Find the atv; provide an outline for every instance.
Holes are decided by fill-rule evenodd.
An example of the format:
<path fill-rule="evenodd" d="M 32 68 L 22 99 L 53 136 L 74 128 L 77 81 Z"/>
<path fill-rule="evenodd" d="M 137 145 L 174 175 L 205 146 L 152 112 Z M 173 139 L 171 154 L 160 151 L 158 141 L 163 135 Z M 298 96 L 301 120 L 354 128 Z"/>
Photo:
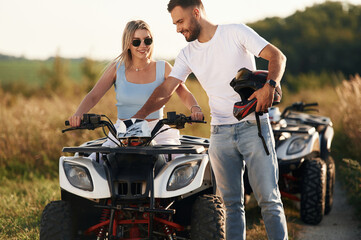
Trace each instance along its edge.
<path fill-rule="evenodd" d="M 316 110 L 310 107 L 318 106 L 316 103 L 306 104 L 299 102 L 286 107 L 282 114 L 277 106 L 269 108 L 269 115 L 275 139 L 277 156 L 279 167 L 279 188 L 282 196 L 300 203 L 300 215 L 303 222 L 314 225 L 319 224 L 322 220 L 324 215 L 329 213 L 332 207 L 333 191 L 335 180 L 335 167 L 333 159 L 330 155 L 333 132 L 332 123 L 330 119 L 326 117 L 307 114 L 303 112 Z M 244 175 L 245 193 L 246 200 L 248 199 L 253 190 L 248 182 L 247 170 Z"/>
<path fill-rule="evenodd" d="M 215 182 L 208 156 L 204 148 L 208 143 L 206 139 L 189 136 L 184 136 L 181 140 L 182 145 L 154 145 L 152 139 L 159 133 L 162 126 L 166 124 L 177 129 L 184 128 L 185 123 L 200 122 L 204 121 L 194 121 L 184 115 L 169 111 L 166 118 L 159 121 L 153 130 L 146 129 L 147 125 L 145 121 L 132 119 L 124 121 L 123 130 L 115 128 L 111 121 L 102 115 L 90 114 L 84 114 L 80 127 L 65 128 L 63 132 L 82 129 L 93 130 L 97 128 L 107 128 L 112 136 L 118 140 L 116 147 L 106 147 L 102 146 L 108 137 L 87 142 L 77 147 L 64 147 L 62 152 L 74 154 L 73 156 L 62 156 L 59 160 L 59 179 L 61 191 L 61 200 L 50 202 L 45 208 L 41 217 L 40 240 L 67 239 L 115 239 L 119 240 L 132 239 L 178 239 L 182 240 L 197 239 L 225 239 L 225 211 L 221 198 L 215 194 Z M 88 156 L 93 153 L 97 154 L 94 160 Z"/>
<path fill-rule="evenodd" d="M 333 202 L 333 194 L 335 182 L 335 164 L 333 159 L 331 155 L 331 145 L 334 135 L 333 124 L 330 118 L 323 116 L 316 115 L 305 113 L 312 111 L 318 111 L 318 109 L 313 107 L 318 106 L 318 103 L 312 103 L 296 102 L 291 105 L 285 108 L 281 115 L 281 119 L 285 119 L 288 124 L 305 124 L 314 127 L 319 134 L 320 154 L 320 158 L 326 163 L 327 167 L 326 197 L 325 202 L 325 215 L 329 214 L 332 208 Z"/>

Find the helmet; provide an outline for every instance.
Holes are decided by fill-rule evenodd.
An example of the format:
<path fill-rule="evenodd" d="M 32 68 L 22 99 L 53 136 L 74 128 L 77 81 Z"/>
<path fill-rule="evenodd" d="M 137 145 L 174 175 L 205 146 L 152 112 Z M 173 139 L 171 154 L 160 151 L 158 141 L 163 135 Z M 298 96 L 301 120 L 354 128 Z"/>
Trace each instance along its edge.
<path fill-rule="evenodd" d="M 278 123 L 281 119 L 281 113 L 278 107 L 270 107 L 268 110 L 269 114 L 269 118 L 271 123 Z"/>
<path fill-rule="evenodd" d="M 140 138 L 147 138 L 151 137 L 151 131 L 146 120 L 132 118 L 122 121 L 120 121 L 120 124 L 117 130 L 117 137 L 120 138 L 129 138 L 133 137 Z"/>
<path fill-rule="evenodd" d="M 251 71 L 246 68 L 241 68 L 237 73 L 234 79 L 230 83 L 231 87 L 239 94 L 242 100 L 241 102 L 236 102 L 234 105 L 233 113 L 235 117 L 239 120 L 244 118 L 251 113 L 255 111 L 257 103 L 257 99 L 253 99 L 249 101 L 248 98 L 257 90 L 263 87 L 267 80 L 268 72 L 264 70 L 258 71 Z M 277 86 L 275 90 L 273 105 L 277 104 L 281 101 L 282 93 L 281 88 Z"/>

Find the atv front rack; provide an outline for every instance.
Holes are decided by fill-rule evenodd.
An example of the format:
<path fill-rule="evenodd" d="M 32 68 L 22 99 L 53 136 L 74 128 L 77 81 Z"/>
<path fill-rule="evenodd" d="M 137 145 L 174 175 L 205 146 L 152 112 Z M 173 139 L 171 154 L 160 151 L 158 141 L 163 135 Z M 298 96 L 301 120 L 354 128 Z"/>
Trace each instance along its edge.
<path fill-rule="evenodd" d="M 64 147 L 62 151 L 70 153 L 95 153 L 93 152 L 106 154 L 113 153 L 137 154 L 151 155 L 164 154 L 199 154 L 205 151 L 205 147 L 198 145 L 157 145 L 153 146 L 139 146 L 117 147 Z"/>

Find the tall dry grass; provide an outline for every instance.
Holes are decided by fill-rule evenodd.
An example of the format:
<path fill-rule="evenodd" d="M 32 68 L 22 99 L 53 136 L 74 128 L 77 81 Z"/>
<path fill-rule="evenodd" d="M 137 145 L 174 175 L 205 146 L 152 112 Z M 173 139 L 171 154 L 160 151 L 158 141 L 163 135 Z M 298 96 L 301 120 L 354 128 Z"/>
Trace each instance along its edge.
<path fill-rule="evenodd" d="M 340 100 L 339 109 L 340 114 L 342 117 L 342 128 L 344 133 L 349 139 L 349 145 L 351 148 L 356 150 L 356 155 L 357 159 L 361 162 L 361 103 L 361 76 L 357 75 L 353 77 L 348 81 L 343 81 L 341 85 L 336 88 L 337 94 Z"/>
<path fill-rule="evenodd" d="M 31 178 L 35 176 L 40 176 L 53 177 L 57 176 L 57 170 L 58 158 L 63 154 L 61 151 L 64 146 L 76 146 L 86 141 L 104 136 L 102 130 L 98 129 L 94 131 L 75 131 L 62 134 L 61 130 L 65 128 L 64 121 L 75 112 L 78 105 L 86 94 L 86 92 L 76 89 L 79 85 L 73 84 L 62 91 L 52 92 L 46 95 L 38 94 L 26 97 L 20 94 L 14 94 L 6 92 L 0 88 L 0 119 L 1 123 L 0 128 L 0 177 L 17 178 Z M 112 88 L 90 112 L 108 115 L 114 122 L 117 116 L 115 104 L 116 103 L 114 90 Z M 208 104 L 204 92 L 196 81 L 188 81 L 187 84 L 197 97 L 206 115 L 209 116 Z M 209 136 L 209 125 L 194 124 L 182 132 L 182 134 L 198 135 L 205 137 Z M 175 111 L 190 115 L 189 110 L 185 108 L 177 96 L 173 96 L 167 105 L 165 111 Z"/>
<path fill-rule="evenodd" d="M 340 149 L 338 154 L 342 160 L 338 162 L 339 176 L 342 181 L 343 185 L 347 191 L 348 198 L 355 208 L 356 216 L 361 220 L 361 151 L 361 110 L 360 106 L 361 102 L 361 77 L 357 75 L 348 81 L 343 81 L 342 85 L 338 86 L 336 90 L 340 100 L 339 110 L 342 117 L 341 126 L 341 134 L 339 134 L 340 140 L 336 146 Z"/>
<path fill-rule="evenodd" d="M 31 177 L 35 174 L 50 177 L 56 176 L 57 168 L 57 160 L 61 154 L 62 146 L 71 146 L 80 144 L 83 140 L 99 137 L 99 131 L 73 132 L 62 135 L 61 130 L 65 128 L 64 121 L 73 113 L 80 102 L 84 94 L 69 96 L 68 94 L 54 93 L 49 97 L 37 95 L 27 98 L 21 95 L 15 95 L 7 93 L 0 89 L 0 119 L 1 123 L 0 130 L 0 178 L 4 176 L 13 178 L 14 177 Z M 109 115 L 110 117 L 115 116 L 114 111 L 114 97 L 110 96 L 106 96 L 94 110 L 95 111 Z"/>

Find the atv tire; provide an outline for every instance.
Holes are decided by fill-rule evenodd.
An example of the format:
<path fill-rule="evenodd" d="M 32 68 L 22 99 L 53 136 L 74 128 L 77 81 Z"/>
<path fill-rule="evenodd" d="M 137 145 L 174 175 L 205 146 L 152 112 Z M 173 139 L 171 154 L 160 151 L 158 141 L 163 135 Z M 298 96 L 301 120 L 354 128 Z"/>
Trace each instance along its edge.
<path fill-rule="evenodd" d="M 301 218 L 305 223 L 314 225 L 319 224 L 322 220 L 324 214 L 325 208 L 326 181 L 327 174 L 326 171 L 327 170 L 326 163 L 322 159 L 318 158 L 314 158 L 305 160 L 303 167 L 302 177 L 301 198 Z"/>
<path fill-rule="evenodd" d="M 333 197 L 335 181 L 335 164 L 333 158 L 330 156 L 329 156 L 326 162 L 327 168 L 327 177 L 326 188 L 325 207 L 325 215 L 329 214 L 332 208 L 333 202 Z"/>
<path fill-rule="evenodd" d="M 198 240 L 210 240 L 208 239 L 217 240 L 225 240 L 225 212 L 223 202 L 219 196 L 211 195 L 203 195 L 199 196 L 193 205 L 192 213 L 191 228 L 191 239 Z"/>
<path fill-rule="evenodd" d="M 73 239 L 74 235 L 73 234 L 71 212 L 71 208 L 69 203 L 65 201 L 53 201 L 48 204 L 45 208 L 43 212 L 41 217 L 40 232 L 40 240 L 69 240 Z"/>

